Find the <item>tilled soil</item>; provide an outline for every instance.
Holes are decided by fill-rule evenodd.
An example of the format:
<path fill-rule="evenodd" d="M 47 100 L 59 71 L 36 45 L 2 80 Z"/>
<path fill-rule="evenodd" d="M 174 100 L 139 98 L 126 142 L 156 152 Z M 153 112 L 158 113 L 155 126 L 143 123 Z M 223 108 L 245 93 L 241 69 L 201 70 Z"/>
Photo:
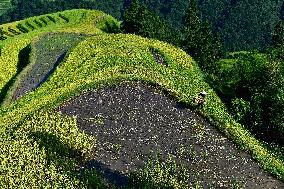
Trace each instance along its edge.
<path fill-rule="evenodd" d="M 146 162 L 149 156 L 160 152 L 165 159 L 170 154 L 174 156 L 177 161 L 187 167 L 195 177 L 188 181 L 191 182 L 195 179 L 199 180 L 204 188 L 231 188 L 234 186 L 246 188 L 284 188 L 284 184 L 272 177 L 261 169 L 259 165 L 253 160 L 249 154 L 239 150 L 235 144 L 230 141 L 211 125 L 190 110 L 180 105 L 159 90 L 141 83 L 131 83 L 125 82 L 118 85 L 84 93 L 59 107 L 58 111 L 65 115 L 77 117 L 78 125 L 81 129 L 97 138 L 97 145 L 94 149 L 94 154 L 93 159 L 100 164 L 105 166 L 109 170 L 123 174 L 136 170 Z"/>
<path fill-rule="evenodd" d="M 70 33 L 47 33 L 45 37 L 38 41 L 32 44 L 34 51 L 33 49 L 35 55 L 33 56 L 34 60 L 33 66 L 23 75 L 18 83 L 16 88 L 13 92 L 12 97 L 12 101 L 16 100 L 27 93 L 36 89 L 47 80 L 50 76 L 55 70 L 56 68 L 63 60 L 67 55 L 67 53 L 70 49 L 81 41 L 85 39 L 87 35 L 82 34 Z M 70 37 L 63 42 L 65 43 L 60 43 L 55 45 L 51 42 L 58 40 L 57 39 L 63 38 L 68 35 Z"/>

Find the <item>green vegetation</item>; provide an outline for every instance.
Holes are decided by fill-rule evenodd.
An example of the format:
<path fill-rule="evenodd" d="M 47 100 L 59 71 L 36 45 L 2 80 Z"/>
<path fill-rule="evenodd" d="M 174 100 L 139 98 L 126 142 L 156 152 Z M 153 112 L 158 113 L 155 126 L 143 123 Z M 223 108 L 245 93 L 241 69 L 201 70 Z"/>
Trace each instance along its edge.
<path fill-rule="evenodd" d="M 79 136 L 72 138 L 78 142 L 72 142 L 69 134 L 70 130 L 65 127 L 70 124 L 64 121 L 66 118 L 55 117 L 63 121 L 55 121 L 51 119 L 43 119 L 37 112 L 41 110 L 45 112 L 49 112 L 71 97 L 88 90 L 108 85 L 112 85 L 123 80 L 142 80 L 150 84 L 156 83 L 171 93 L 177 100 L 186 104 L 194 108 L 193 98 L 203 89 L 210 93 L 206 105 L 199 111 L 228 136 L 245 149 L 251 152 L 256 159 L 262 164 L 264 168 L 283 180 L 283 162 L 268 150 L 258 141 L 253 137 L 240 125 L 235 122 L 227 112 L 226 108 L 215 93 L 202 79 L 202 75 L 194 61 L 183 51 L 176 48 L 168 44 L 157 41 L 145 39 L 134 35 L 105 35 L 92 36 L 79 44 L 69 55 L 66 61 L 59 66 L 49 80 L 36 90 L 24 96 L 10 106 L 2 110 L 0 119 L 2 140 L 0 145 L 8 147 L 2 149 L 1 153 L 3 158 L 9 160 L 9 162 L 1 165 L 7 167 L 13 166 L 15 170 L 24 169 L 28 171 L 18 173 L 20 178 L 26 178 L 27 182 L 17 182 L 12 179 L 11 172 L 4 173 L 7 177 L 0 180 L 1 184 L 6 184 L 11 183 L 10 186 L 23 186 L 34 178 L 37 184 L 39 180 L 43 186 L 48 185 L 50 181 L 42 179 L 52 177 L 53 184 L 62 185 L 62 179 L 67 180 L 64 184 L 68 187 L 78 185 L 80 182 L 71 170 L 75 170 L 75 165 L 79 161 L 71 155 L 74 149 L 80 150 L 79 154 L 86 154 L 86 156 L 91 143 L 86 141 L 93 140 L 89 137 L 75 129 L 74 132 Z M 52 149 L 28 146 L 37 146 L 33 143 L 44 144 L 33 137 L 29 141 L 27 139 L 40 129 L 49 128 L 55 128 L 48 131 L 50 135 L 56 135 L 59 141 L 62 138 L 63 145 L 69 146 L 73 150 L 66 150 L 63 155 Z M 151 52 L 151 48 L 159 49 L 159 52 L 163 52 L 168 57 L 168 67 L 157 64 Z M 60 159 L 59 155 L 64 159 L 68 157 L 72 163 L 62 167 L 61 164 L 53 163 L 53 157 Z M 35 166 L 35 162 L 29 162 L 30 158 L 19 157 L 19 154 L 25 154 L 21 151 L 26 149 L 27 157 L 36 157 L 42 160 Z M 45 135 L 39 134 L 40 141 L 50 141 Z M 35 176 L 35 170 L 42 172 L 40 176 Z M 63 134 L 56 134 L 56 130 L 60 130 Z M 35 131 L 31 130 L 29 125 L 32 124 Z M 11 141 L 17 144 L 10 146 Z M 21 148 L 17 145 L 26 144 Z M 64 174 L 66 169 L 69 174 Z M 19 160 L 24 163 L 18 164 Z M 44 161 L 47 159 L 52 159 L 49 161 Z M 82 184 L 90 183 L 86 181 Z M 69 143 L 65 144 L 67 139 Z M 28 120 L 29 124 L 25 124 Z M 48 151 L 55 151 L 51 153 Z M 65 176 L 60 177 L 61 174 Z M 76 140 L 82 140 L 82 142 Z"/>
<path fill-rule="evenodd" d="M 275 48 L 283 48 L 284 42 L 284 21 L 279 21 L 279 23 L 275 26 L 274 31 L 272 35 L 272 47 Z"/>
<path fill-rule="evenodd" d="M 195 182 L 192 186 L 188 186 L 188 182 L 190 178 L 190 171 L 183 167 L 178 165 L 172 157 L 168 158 L 166 162 L 162 161 L 161 157 L 157 156 L 149 159 L 144 168 L 136 172 L 130 174 L 130 187 L 137 188 L 157 189 L 170 188 L 180 189 L 189 188 L 201 188 L 201 186 Z"/>
<path fill-rule="evenodd" d="M 56 31 L 61 32 L 67 32 L 89 34 L 93 34 L 102 33 L 102 31 L 111 30 L 108 28 L 115 28 L 113 30 L 118 27 L 119 23 L 115 21 L 112 17 L 103 13 L 99 11 L 79 10 L 72 10 L 70 11 L 66 11 L 59 13 L 55 13 L 50 15 L 44 15 L 37 17 L 33 17 L 25 20 L 7 24 L 1 25 L 2 31 L 9 32 L 9 28 L 19 32 L 19 35 L 14 35 L 9 36 L 4 34 L 4 39 L 0 43 L 1 50 L 0 65 L 0 87 L 1 91 L 0 99 L 3 100 L 9 88 L 23 67 L 21 64 L 23 64 L 19 59 L 19 55 L 22 50 L 29 45 L 34 37 L 44 33 Z M 24 27 L 26 23 L 34 23 L 35 20 L 44 24 L 44 27 L 39 27 L 34 24 L 35 30 L 27 29 L 29 28 L 25 26 L 26 32 L 22 32 L 16 28 L 20 25 Z M 60 14 L 70 19 L 68 23 L 58 16 Z M 52 17 L 56 22 L 50 21 Z M 43 19 L 45 23 L 42 22 Z"/>
<path fill-rule="evenodd" d="M 222 53 L 222 49 L 220 40 L 217 36 L 212 30 L 212 28 L 209 23 L 205 20 L 201 20 L 198 5 L 196 0 L 192 0 L 188 6 L 188 9 L 183 19 L 183 25 L 180 31 L 171 33 L 170 29 L 164 20 L 162 19 L 155 13 L 150 11 L 146 6 L 142 4 L 137 0 L 136 0 L 131 2 L 131 3 L 124 12 L 123 19 L 122 28 L 125 33 L 129 33 L 138 35 L 149 38 L 156 39 L 168 42 L 176 45 L 183 49 L 197 61 L 202 70 L 210 72 L 215 69 L 215 62 L 220 58 Z"/>
<path fill-rule="evenodd" d="M 11 8 L 11 1 L 9 0 L 1 0 L 0 3 L 0 15 L 4 14 L 7 10 Z"/>
<path fill-rule="evenodd" d="M 6 100 L 4 105 L 0 110 L 0 171 L 0 186 L 18 187 L 51 188 L 107 188 L 112 187 L 93 170 L 83 170 L 79 167 L 84 164 L 95 143 L 95 138 L 78 129 L 76 122 L 76 118 L 64 117 L 53 110 L 72 97 L 86 91 L 117 84 L 122 81 L 142 81 L 150 85 L 156 84 L 173 96 L 175 100 L 197 111 L 206 118 L 241 148 L 248 151 L 264 168 L 278 178 L 284 181 L 284 164 L 283 159 L 276 150 L 272 150 L 268 145 L 258 140 L 247 130 L 249 123 L 253 123 L 249 129 L 253 131 L 263 131 L 267 125 L 275 132 L 284 133 L 283 118 L 283 61 L 279 56 L 280 52 L 276 50 L 268 54 L 242 52 L 229 54 L 228 59 L 220 60 L 216 65 L 214 73 L 206 73 L 206 79 L 211 78 L 211 83 L 207 84 L 201 71 L 195 61 L 184 51 L 166 43 L 133 35 L 119 34 L 107 34 L 107 32 L 117 33 L 119 29 L 119 22 L 110 16 L 98 11 L 84 10 L 80 9 L 33 17 L 17 22 L 1 25 L 0 88 L 1 100 Z M 169 169 L 150 162 L 148 165 L 150 176 L 143 170 L 134 174 L 132 179 L 141 181 L 141 186 L 158 187 L 156 186 L 182 188 L 188 175 L 181 169 Z M 61 54 L 63 46 L 69 49 L 68 54 L 45 82 L 41 83 L 40 87 L 11 103 L 12 94 L 23 79 L 32 77 L 32 70 L 37 66 L 45 68 L 44 62 L 48 62 L 50 58 Z M 209 93 L 204 107 L 196 107 L 194 99 L 202 89 Z M 203 128 L 199 125 L 194 125 L 196 136 L 201 137 Z M 104 118 L 99 115 L 92 120 L 103 124 Z M 228 106 L 226 107 L 219 97 L 210 86 L 214 88 Z M 156 179 L 155 175 L 162 173 L 161 180 Z M 115 144 L 114 148 L 119 151 L 120 147 Z M 175 168 L 175 163 L 170 163 L 171 168 Z M 89 37 L 78 37 L 74 33 Z M 181 177 L 174 177 L 181 171 Z M 209 59 L 204 59 L 204 63 L 208 63 Z M 170 171 L 176 173 L 171 177 Z M 59 33 L 54 35 L 49 32 Z M 233 184 L 239 185 L 234 180 Z M 196 182 L 196 188 L 200 183 Z"/>
<path fill-rule="evenodd" d="M 254 49 L 263 50 L 267 48 L 271 41 L 271 33 L 278 22 L 279 18 L 284 19 L 284 7 L 283 0 L 268 1 L 262 0 L 255 1 L 249 0 L 230 1 L 224 0 L 214 0 L 206 1 L 198 1 L 198 5 L 201 13 L 199 17 L 203 20 L 208 20 L 209 24 L 213 26 L 214 32 L 220 32 L 220 36 L 226 51 L 252 50 Z M 5 23 L 23 19 L 33 16 L 76 8 L 95 9 L 101 10 L 121 20 L 124 11 L 130 3 L 130 0 L 113 0 L 109 1 L 101 0 L 43 0 L 39 1 L 31 0 L 11 0 L 12 8 L 7 10 L 0 18 L 0 23 Z M 145 4 L 148 8 L 167 21 L 174 31 L 182 27 L 182 20 L 187 10 L 190 1 L 186 0 L 173 1 L 163 0 L 140 0 L 140 2 Z"/>
<path fill-rule="evenodd" d="M 226 59 L 219 61 L 218 68 L 215 74 L 211 79 L 211 84 L 223 98 L 224 101 L 226 101 L 228 106 L 237 121 L 245 125 L 253 133 L 262 139 L 271 142 L 275 142 L 282 145 L 284 141 L 282 136 L 284 132 L 283 120 L 283 112 L 284 108 L 283 104 L 283 77 L 283 55 L 278 55 L 284 50 L 274 50 L 264 54 L 255 52 L 235 53 L 230 55 L 230 59 Z"/>
<path fill-rule="evenodd" d="M 124 32 L 129 33 L 160 40 L 164 41 L 168 41 L 172 40 L 170 34 L 170 30 L 165 21 L 164 21 L 157 15 L 153 12 L 149 10 L 146 6 L 141 4 L 138 0 L 133 0 L 130 5 L 125 11 L 123 17 L 123 23 L 122 28 Z"/>
<path fill-rule="evenodd" d="M 183 26 L 181 30 L 181 37 L 179 40 L 179 46 L 183 49 L 195 59 L 199 64 L 202 70 L 206 70 L 208 72 L 212 72 L 215 66 L 214 65 L 216 61 L 220 58 L 221 54 L 221 45 L 219 40 L 213 33 L 212 29 L 207 21 L 202 21 L 199 17 L 200 14 L 196 0 L 191 0 L 184 18 Z"/>
<path fill-rule="evenodd" d="M 255 1 L 241 0 L 238 1 L 234 0 L 230 1 L 224 0 L 213 0 L 209 1 L 198 1 L 198 5 L 200 10 L 200 18 L 203 20 L 208 20 L 210 25 L 212 25 L 215 33 L 220 32 L 220 37 L 224 46 L 226 51 L 252 50 L 254 49 L 263 50 L 268 47 L 271 41 L 271 34 L 275 26 L 279 21 L 279 16 L 284 20 L 284 7 L 283 0 L 268 1 L 262 0 Z M 23 19 L 30 17 L 64 10 L 77 8 L 92 9 L 98 9 L 110 14 L 118 19 L 122 19 L 124 11 L 129 5 L 131 1 L 129 0 L 113 0 L 109 1 L 101 0 L 43 0 L 39 1 L 29 0 L 11 0 L 11 6 L 9 4 L 9 0 L 4 0 L 6 3 L 2 16 L 0 16 L 0 23 L 5 23 Z M 140 0 L 140 2 L 144 4 L 152 11 L 164 19 L 173 30 L 173 35 L 175 35 L 175 31 L 181 28 L 183 24 L 183 18 L 191 1 L 183 0 L 176 1 L 160 0 Z M 6 9 L 7 7 L 11 7 L 10 9 Z"/>
<path fill-rule="evenodd" d="M 81 41 L 86 38 L 86 35 L 79 34 L 73 33 L 47 33 L 33 39 L 29 47 L 30 52 L 25 52 L 28 57 L 25 61 L 21 64 L 28 65 L 23 71 L 20 67 L 18 69 L 22 70 L 17 76 L 17 78 L 15 82 L 9 91 L 5 98 L 5 102 L 3 102 L 4 105 L 9 104 L 12 100 L 14 101 L 25 93 L 33 90 L 39 87 L 53 72 L 60 63 L 67 55 L 68 50 L 75 46 Z"/>
<path fill-rule="evenodd" d="M 43 14 L 47 14 L 66 10 L 75 9 L 90 9 L 101 10 L 107 13 L 111 14 L 116 17 L 119 18 L 121 14 L 120 9 L 123 5 L 123 1 L 121 0 L 103 1 L 105 0 L 79 0 L 81 1 L 73 0 L 42 0 L 38 1 L 32 0 L 2 0 L 10 4 L 9 7 L 5 5 L 5 10 L 1 16 L 0 14 L 0 23 L 5 23 L 24 19 L 29 17 L 42 15 Z"/>

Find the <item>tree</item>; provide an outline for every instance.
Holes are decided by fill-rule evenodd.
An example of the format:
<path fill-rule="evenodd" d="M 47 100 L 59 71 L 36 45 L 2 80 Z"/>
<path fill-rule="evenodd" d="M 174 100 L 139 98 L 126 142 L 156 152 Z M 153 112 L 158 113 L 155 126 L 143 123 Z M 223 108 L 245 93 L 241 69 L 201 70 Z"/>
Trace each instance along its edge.
<path fill-rule="evenodd" d="M 141 28 L 141 24 L 139 18 L 139 14 L 140 6 L 141 6 L 138 0 L 132 0 L 132 1 L 129 7 L 127 8 L 126 9 L 123 16 L 123 20 L 122 29 L 127 33 L 137 33 L 139 32 L 139 28 Z"/>
<path fill-rule="evenodd" d="M 187 52 L 195 58 L 198 57 L 198 53 L 200 45 L 200 37 L 201 39 L 200 28 L 201 22 L 199 17 L 198 6 L 196 0 L 191 0 L 187 11 L 184 17 L 183 23 L 183 27 L 181 31 L 181 39 L 180 46 Z"/>
<path fill-rule="evenodd" d="M 199 14 L 198 7 L 196 0 L 191 0 L 188 9 L 184 18 L 184 25 L 181 31 L 181 39 L 180 46 L 188 53 L 198 62 L 200 67 L 205 71 L 210 72 L 214 69 L 214 64 L 220 56 L 221 52 L 221 43 L 219 39 L 213 32 L 212 28 L 207 20 L 201 21 Z"/>
<path fill-rule="evenodd" d="M 280 14 L 280 19 L 284 20 L 284 1 L 281 7 Z"/>
<path fill-rule="evenodd" d="M 200 37 L 199 42 L 198 44 L 199 48 L 197 52 L 197 58 L 199 62 L 200 66 L 208 72 L 213 72 L 215 68 L 215 62 L 220 58 L 222 53 L 221 50 L 222 46 L 220 40 L 217 35 L 214 35 L 212 28 L 208 21 L 207 20 L 202 22 L 202 24 L 200 28 Z"/>
<path fill-rule="evenodd" d="M 130 5 L 125 11 L 123 17 L 123 22 L 122 27 L 123 31 L 127 33 L 131 33 L 143 36 L 144 37 L 152 38 L 166 41 L 169 39 L 169 35 L 170 31 L 168 26 L 166 22 L 159 17 L 158 15 L 151 11 L 145 6 L 147 5 L 142 4 L 137 0 L 133 0 Z"/>
<path fill-rule="evenodd" d="M 276 25 L 272 34 L 272 47 L 275 48 L 284 48 L 284 21 L 279 21 L 277 25 Z"/>

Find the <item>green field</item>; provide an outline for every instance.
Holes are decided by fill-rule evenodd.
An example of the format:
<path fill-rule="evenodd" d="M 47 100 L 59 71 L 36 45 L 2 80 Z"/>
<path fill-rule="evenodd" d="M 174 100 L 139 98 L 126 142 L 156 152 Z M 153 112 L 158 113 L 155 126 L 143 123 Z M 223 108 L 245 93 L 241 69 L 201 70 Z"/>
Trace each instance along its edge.
<path fill-rule="evenodd" d="M 2 30 L 0 65 L 0 93 L 3 100 L 10 103 L 4 104 L 0 110 L 0 186 L 8 186 L 12 188 L 85 188 L 92 186 L 104 188 L 106 184 L 96 173 L 85 174 L 82 178 L 78 177 L 76 167 L 89 152 L 95 143 L 96 139 L 78 129 L 76 119 L 63 117 L 54 111 L 59 105 L 71 98 L 85 91 L 105 86 L 113 85 L 122 81 L 143 81 L 149 84 L 158 84 L 179 102 L 183 103 L 200 113 L 241 148 L 247 151 L 268 171 L 284 182 L 284 163 L 281 157 L 274 154 L 264 145 L 250 134 L 243 126 L 239 124 L 231 117 L 222 101 L 204 80 L 201 72 L 194 60 L 182 50 L 169 44 L 132 35 L 120 34 L 109 34 L 113 31 L 117 31 L 119 24 L 114 18 L 99 11 L 79 10 L 72 10 L 35 17 L 1 26 Z M 85 39 L 68 50 L 68 55 L 60 64 L 46 81 L 37 89 L 28 93 L 14 102 L 10 101 L 13 88 L 25 74 L 34 66 L 42 61 L 33 61 L 41 52 L 38 48 L 48 51 L 52 49 L 48 40 L 42 40 L 43 36 L 50 32 L 76 33 L 92 35 Z M 209 93 L 207 102 L 203 108 L 197 108 L 193 100 L 202 89 Z M 158 65 L 152 55 L 153 50 L 161 55 L 168 66 Z M 29 44 L 31 48 L 31 54 L 26 54 L 26 59 L 19 55 Z M 33 42 L 41 40 L 40 45 Z M 225 61 L 227 67 L 230 61 Z"/>

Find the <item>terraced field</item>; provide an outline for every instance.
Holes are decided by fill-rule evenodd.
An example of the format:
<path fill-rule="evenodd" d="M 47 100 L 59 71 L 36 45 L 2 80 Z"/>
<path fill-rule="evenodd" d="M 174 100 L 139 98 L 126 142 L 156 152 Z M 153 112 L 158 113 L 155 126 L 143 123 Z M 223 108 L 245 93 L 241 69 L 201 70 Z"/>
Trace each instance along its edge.
<path fill-rule="evenodd" d="M 48 33 L 43 35 L 42 35 L 33 40 L 28 48 L 29 52 L 25 52 L 29 54 L 29 59 L 23 61 L 22 65 L 28 65 L 17 77 L 17 79 L 11 88 L 6 97 L 4 104 L 10 103 L 10 101 L 14 101 L 26 93 L 36 89 L 47 80 L 50 75 L 54 72 L 56 68 L 68 55 L 68 51 L 78 43 L 83 40 L 88 36 L 84 34 L 72 33 Z"/>
<path fill-rule="evenodd" d="M 118 24 L 113 18 L 99 11 L 77 10 L 73 11 L 66 11 L 59 13 L 30 18 L 26 20 L 16 22 L 9 24 L 1 25 L 2 31 L 2 42 L 0 42 L 0 55 L 0 86 L 1 90 L 0 94 L 0 99 L 2 102 L 11 85 L 15 81 L 16 77 L 21 71 L 25 65 L 25 61 L 20 60 L 19 54 L 25 56 L 25 49 L 31 42 L 33 38 L 39 35 L 50 32 L 54 31 L 72 33 L 78 33 L 91 35 L 101 33 L 109 28 Z M 38 21 L 38 24 L 35 23 Z"/>
<path fill-rule="evenodd" d="M 132 35 L 109 33 L 118 29 L 119 22 L 101 11 L 74 10 L 36 17 L 2 26 L 2 34 L 0 64 L 0 83 L 2 102 L 0 113 L 0 186 L 10 188 L 113 188 L 117 187 L 140 188 L 173 188 L 210 187 L 283 188 L 284 172 L 283 159 L 266 147 L 262 142 L 257 140 L 241 125 L 234 121 L 217 95 L 203 79 L 203 75 L 192 58 L 183 51 L 169 44 Z M 203 89 L 208 93 L 205 106 L 198 106 L 194 100 Z M 149 151 L 161 151 L 162 157 L 152 161 Z"/>

